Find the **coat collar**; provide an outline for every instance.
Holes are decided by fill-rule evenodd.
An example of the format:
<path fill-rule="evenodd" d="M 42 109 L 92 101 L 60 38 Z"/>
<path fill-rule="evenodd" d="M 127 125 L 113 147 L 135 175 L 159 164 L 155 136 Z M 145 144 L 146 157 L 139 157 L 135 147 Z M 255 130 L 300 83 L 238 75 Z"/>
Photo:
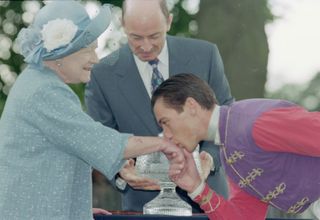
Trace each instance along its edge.
<path fill-rule="evenodd" d="M 155 123 L 151 123 L 156 120 L 152 112 L 150 98 L 146 90 L 136 65 L 130 48 L 127 45 L 122 48 L 120 52 L 120 56 L 123 56 L 122 61 L 122 68 L 118 68 L 118 72 L 116 73 L 119 79 L 117 80 L 118 84 L 119 92 L 126 98 L 128 103 L 131 107 L 131 109 L 128 109 L 128 112 L 134 112 L 141 120 L 150 131 L 152 135 L 156 135 L 161 132 L 161 128 Z"/>

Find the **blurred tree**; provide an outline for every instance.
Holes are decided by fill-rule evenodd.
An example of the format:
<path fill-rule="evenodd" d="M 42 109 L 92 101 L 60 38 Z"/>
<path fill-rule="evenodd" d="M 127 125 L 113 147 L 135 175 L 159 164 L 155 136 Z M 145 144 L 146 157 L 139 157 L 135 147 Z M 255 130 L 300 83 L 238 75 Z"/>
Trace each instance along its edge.
<path fill-rule="evenodd" d="M 225 67 L 225 71 L 229 81 L 232 92 L 237 100 L 246 98 L 263 97 L 264 93 L 264 87 L 266 80 L 268 56 L 269 49 L 268 48 L 267 39 L 264 28 L 266 23 L 272 20 L 272 16 L 267 4 L 267 0 L 262 0 L 258 1 L 254 0 L 202 0 L 200 3 L 200 11 L 197 15 L 198 28 L 199 32 L 197 37 L 216 43 L 220 51 Z"/>
<path fill-rule="evenodd" d="M 315 76 L 311 81 L 305 84 L 300 85 L 294 84 L 288 84 L 284 86 L 280 89 L 276 91 L 272 92 L 266 92 L 266 97 L 271 98 L 277 98 L 289 100 L 303 106 L 309 110 L 312 111 L 319 111 L 320 109 L 320 90 L 319 86 L 320 82 L 320 72 L 315 75 Z"/>

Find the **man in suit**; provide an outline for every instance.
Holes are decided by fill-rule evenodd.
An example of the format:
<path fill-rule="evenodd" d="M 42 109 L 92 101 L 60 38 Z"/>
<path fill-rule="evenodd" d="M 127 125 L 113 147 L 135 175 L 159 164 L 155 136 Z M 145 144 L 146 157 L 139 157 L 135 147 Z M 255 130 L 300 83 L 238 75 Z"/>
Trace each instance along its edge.
<path fill-rule="evenodd" d="M 168 11 L 165 0 L 126 0 L 123 4 L 123 14 L 122 21 L 125 32 L 128 38 L 128 43 L 116 51 L 101 60 L 99 64 L 94 66 L 91 80 L 86 87 L 85 99 L 89 115 L 106 126 L 112 127 L 122 132 L 132 133 L 136 135 L 157 135 L 162 131 L 156 121 L 151 108 L 150 99 L 152 92 L 152 78 L 153 68 L 147 61 L 158 60 L 157 69 L 165 79 L 174 74 L 185 72 L 193 73 L 209 83 L 215 93 L 219 104 L 223 105 L 230 104 L 234 100 L 231 94 L 228 82 L 224 74 L 223 64 L 218 49 L 213 43 L 197 40 L 165 35 L 170 28 L 173 16 Z M 142 211 L 143 205 L 154 198 L 159 193 L 143 189 L 156 189 L 154 182 L 146 178 L 138 177 L 135 173 L 133 160 L 129 162 L 114 180 L 122 191 L 122 210 Z M 206 151 L 213 157 L 216 169 L 208 177 L 208 183 L 223 195 L 227 196 L 227 187 L 224 172 L 220 167 L 220 163 L 217 147 L 212 147 L 213 142 L 201 142 L 200 151 Z M 185 191 L 178 189 L 178 194 L 191 204 L 194 212 L 200 211 L 199 206 L 189 199 Z M 123 178 L 128 184 L 120 184 Z"/>

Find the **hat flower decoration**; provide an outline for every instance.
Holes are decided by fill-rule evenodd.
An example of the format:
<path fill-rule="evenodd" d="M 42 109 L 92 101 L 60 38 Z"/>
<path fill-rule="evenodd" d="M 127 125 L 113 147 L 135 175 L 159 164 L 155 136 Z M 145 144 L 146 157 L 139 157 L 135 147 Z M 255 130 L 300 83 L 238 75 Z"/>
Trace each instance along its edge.
<path fill-rule="evenodd" d="M 57 18 L 59 19 L 52 20 L 48 22 L 48 23 L 44 25 L 42 31 L 41 31 L 44 48 L 46 48 L 49 53 L 53 50 L 66 45 L 70 43 L 75 36 L 77 32 L 78 28 L 77 27 L 71 20 Z"/>
<path fill-rule="evenodd" d="M 91 19 L 86 10 L 79 2 L 70 0 L 68 1 L 53 1 L 44 6 L 36 15 L 32 24 L 28 27 L 21 30 L 18 35 L 16 40 L 21 54 L 25 57 L 24 61 L 29 64 L 33 64 L 42 67 L 43 61 L 59 59 L 69 55 L 87 46 L 93 42 L 106 30 L 110 23 L 113 16 L 111 9 L 111 5 L 105 4 L 101 6 L 99 11 L 95 17 Z"/>

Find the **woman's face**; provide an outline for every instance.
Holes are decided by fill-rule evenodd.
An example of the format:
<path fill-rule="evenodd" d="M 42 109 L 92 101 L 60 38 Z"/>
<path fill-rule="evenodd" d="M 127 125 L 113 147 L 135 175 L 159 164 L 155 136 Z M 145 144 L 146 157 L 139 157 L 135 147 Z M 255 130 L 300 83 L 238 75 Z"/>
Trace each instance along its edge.
<path fill-rule="evenodd" d="M 89 81 L 90 80 L 91 70 L 93 65 L 99 62 L 95 49 L 97 48 L 97 41 L 96 41 L 92 43 L 87 47 L 83 48 L 76 52 L 67 56 L 62 58 L 62 59 L 57 60 L 57 63 L 59 63 L 58 73 L 65 83 L 75 84 L 78 83 L 85 83 Z"/>

